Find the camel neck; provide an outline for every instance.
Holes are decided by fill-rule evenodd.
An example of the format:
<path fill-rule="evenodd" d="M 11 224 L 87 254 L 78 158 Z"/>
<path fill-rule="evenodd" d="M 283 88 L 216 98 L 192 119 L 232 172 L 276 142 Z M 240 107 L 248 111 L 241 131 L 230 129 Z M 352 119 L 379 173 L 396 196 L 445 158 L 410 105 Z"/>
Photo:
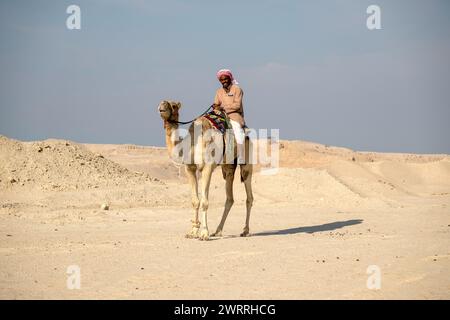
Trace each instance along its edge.
<path fill-rule="evenodd" d="M 166 145 L 168 150 L 169 156 L 171 156 L 173 150 L 176 145 L 180 143 L 180 142 L 176 133 L 175 132 L 178 128 L 178 124 L 172 124 L 168 122 L 164 122 L 165 131 L 165 135 Z M 173 137 L 174 139 L 171 138 Z"/>

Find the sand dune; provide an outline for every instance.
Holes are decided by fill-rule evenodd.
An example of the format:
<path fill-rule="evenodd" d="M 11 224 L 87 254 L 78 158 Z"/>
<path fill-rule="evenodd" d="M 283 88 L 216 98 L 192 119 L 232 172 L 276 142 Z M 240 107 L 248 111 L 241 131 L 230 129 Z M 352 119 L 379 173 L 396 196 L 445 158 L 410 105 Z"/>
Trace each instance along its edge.
<path fill-rule="evenodd" d="M 190 190 L 183 171 L 169 160 L 165 148 L 128 145 L 98 145 L 59 140 L 23 142 L 0 136 L 0 298 L 195 298 L 288 298 L 400 298 L 450 298 L 450 156 L 361 152 L 303 141 L 280 141 L 280 171 L 275 175 L 262 175 L 257 165 L 253 181 L 255 201 L 251 219 L 251 238 L 236 237 L 244 226 L 245 193 L 240 182 L 235 179 L 235 203 L 224 230 L 225 237 L 206 242 L 184 239 L 190 223 Z M 225 197 L 223 180 L 219 169 L 215 171 L 211 185 L 209 224 L 212 231 L 220 219 Z M 81 290 L 69 290 L 66 285 L 68 265 L 80 265 L 82 277 Z M 382 277 L 381 290 L 370 290 L 366 286 L 368 265 L 379 265 Z M 101 204 L 108 204 L 111 210 L 101 210 Z"/>

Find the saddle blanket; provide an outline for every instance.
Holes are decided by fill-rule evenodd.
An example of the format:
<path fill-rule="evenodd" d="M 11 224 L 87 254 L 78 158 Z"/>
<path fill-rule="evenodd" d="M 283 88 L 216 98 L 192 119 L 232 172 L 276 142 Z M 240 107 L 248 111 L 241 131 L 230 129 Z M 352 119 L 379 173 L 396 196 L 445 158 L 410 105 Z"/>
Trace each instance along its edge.
<path fill-rule="evenodd" d="M 225 134 L 227 128 L 228 129 L 232 129 L 232 127 L 229 121 L 229 119 L 224 112 L 217 110 L 212 110 L 204 115 L 205 118 L 210 121 L 210 122 L 214 128 L 218 130 L 223 134 Z"/>

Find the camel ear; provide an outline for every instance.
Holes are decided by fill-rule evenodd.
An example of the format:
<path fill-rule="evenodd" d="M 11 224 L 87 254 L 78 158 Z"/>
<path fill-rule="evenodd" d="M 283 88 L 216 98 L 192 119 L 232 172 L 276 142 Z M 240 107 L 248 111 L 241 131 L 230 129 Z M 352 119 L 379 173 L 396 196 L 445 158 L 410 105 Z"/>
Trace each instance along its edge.
<path fill-rule="evenodd" d="M 179 110 L 181 107 L 181 102 L 173 102 L 172 107 L 176 109 L 177 110 Z"/>

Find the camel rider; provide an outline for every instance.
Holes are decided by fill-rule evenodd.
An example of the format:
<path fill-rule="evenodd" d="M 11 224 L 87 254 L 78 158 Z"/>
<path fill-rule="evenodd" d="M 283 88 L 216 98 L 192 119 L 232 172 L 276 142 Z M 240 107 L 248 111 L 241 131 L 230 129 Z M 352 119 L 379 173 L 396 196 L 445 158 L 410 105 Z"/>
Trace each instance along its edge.
<path fill-rule="evenodd" d="M 226 69 L 222 69 L 218 71 L 216 76 L 222 85 L 222 88 L 217 89 L 214 101 L 214 109 L 222 110 L 229 116 L 237 144 L 238 156 L 238 163 L 244 163 L 244 142 L 245 136 L 243 128 L 245 125 L 243 107 L 242 99 L 243 99 L 243 90 L 238 86 L 238 82 L 234 78 L 230 70 Z"/>

